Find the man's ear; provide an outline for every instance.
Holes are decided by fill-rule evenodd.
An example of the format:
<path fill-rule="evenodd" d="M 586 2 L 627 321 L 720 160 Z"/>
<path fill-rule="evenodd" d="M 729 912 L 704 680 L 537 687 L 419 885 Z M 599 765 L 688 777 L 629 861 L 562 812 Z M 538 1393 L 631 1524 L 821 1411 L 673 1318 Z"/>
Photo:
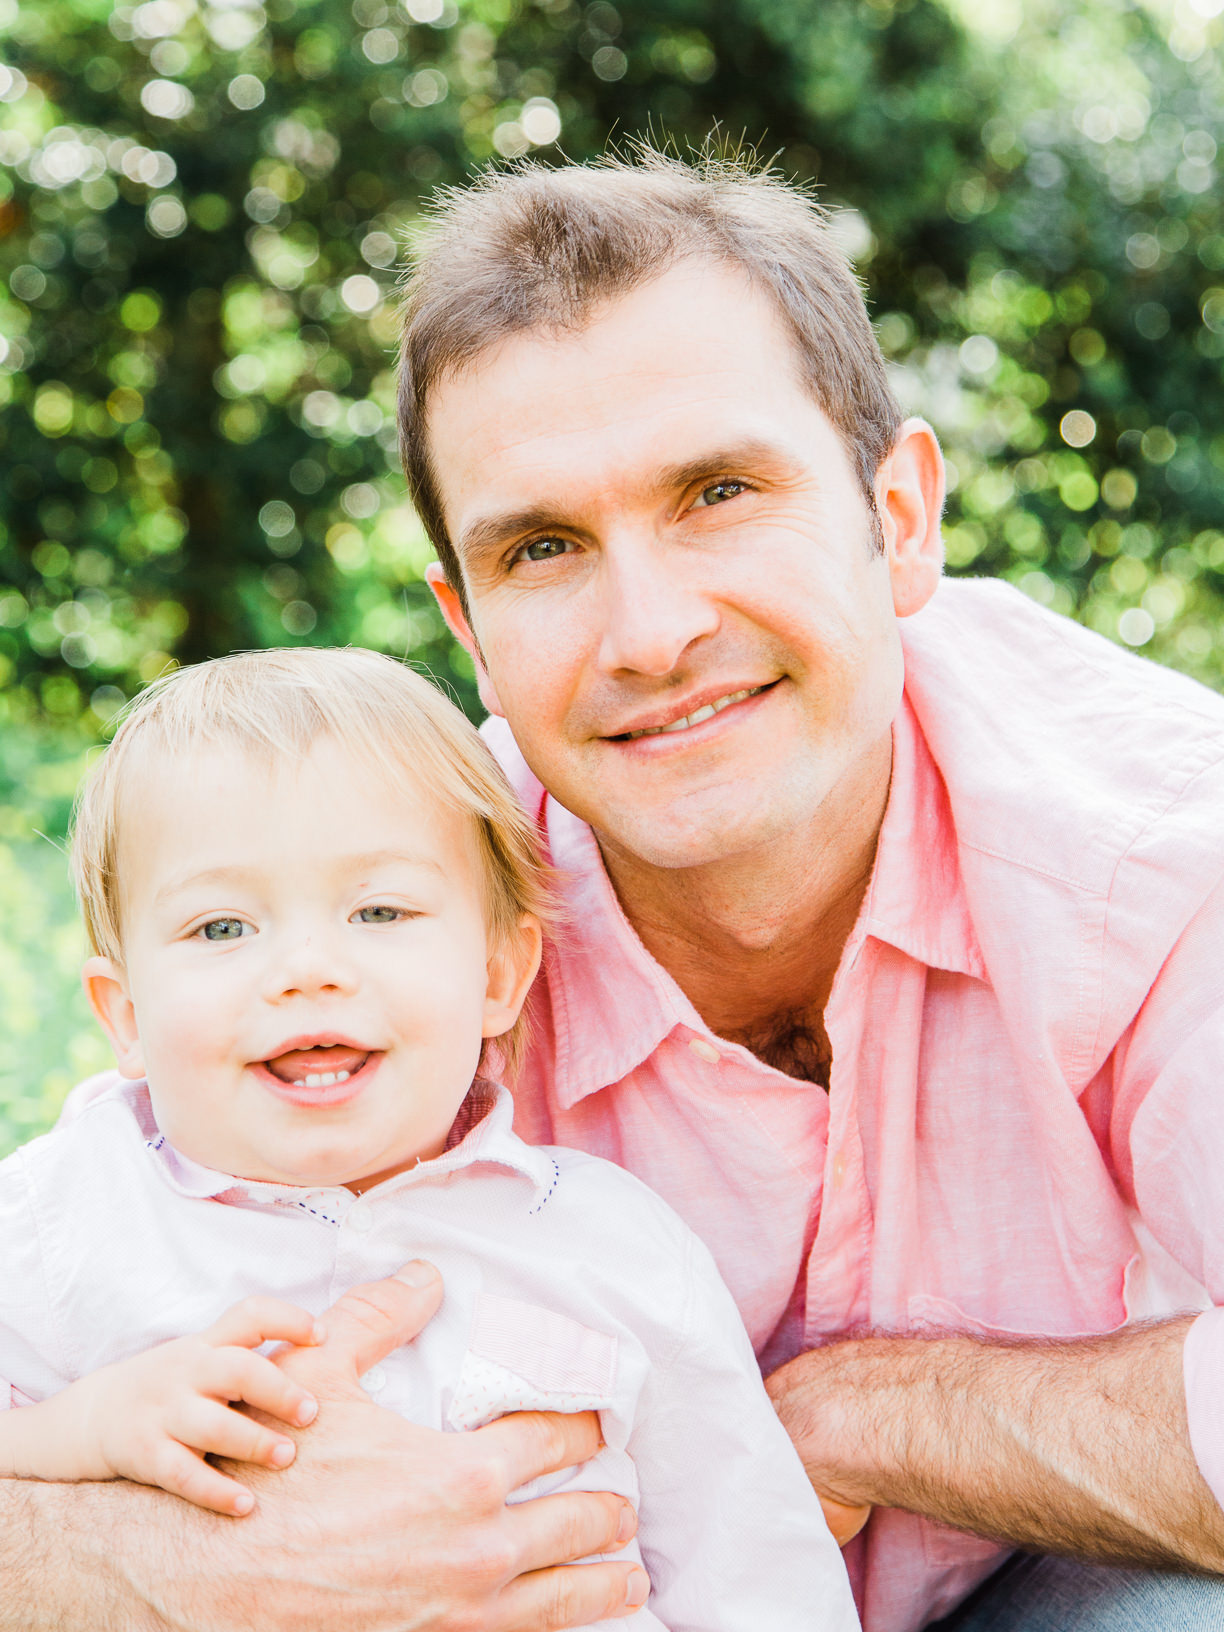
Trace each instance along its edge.
<path fill-rule="evenodd" d="M 131 1080 L 139 1080 L 145 1076 L 145 1063 L 136 1024 L 134 1008 L 128 993 L 126 978 L 121 967 L 108 958 L 95 956 L 88 959 L 82 970 L 82 980 L 91 1008 L 110 1040 L 120 1074 Z"/>
<path fill-rule="evenodd" d="M 425 577 L 451 632 L 472 658 L 476 671 L 480 698 L 488 713 L 504 717 L 504 712 L 498 700 L 495 688 L 489 676 L 476 638 L 471 628 L 459 594 L 448 581 L 441 563 L 434 562 L 427 567 Z"/>
<path fill-rule="evenodd" d="M 942 573 L 943 549 L 940 526 L 945 491 L 945 475 L 942 455 L 933 430 L 921 419 L 905 420 L 889 454 L 880 465 L 875 482 L 876 501 L 882 529 L 896 615 L 903 618 L 920 610 L 934 593 Z"/>
<path fill-rule="evenodd" d="M 484 1008 L 483 1037 L 488 1038 L 499 1036 L 510 1030 L 518 1018 L 540 964 L 542 945 L 541 924 L 532 914 L 523 914 L 515 932 L 493 948 L 488 961 L 488 983 Z"/>

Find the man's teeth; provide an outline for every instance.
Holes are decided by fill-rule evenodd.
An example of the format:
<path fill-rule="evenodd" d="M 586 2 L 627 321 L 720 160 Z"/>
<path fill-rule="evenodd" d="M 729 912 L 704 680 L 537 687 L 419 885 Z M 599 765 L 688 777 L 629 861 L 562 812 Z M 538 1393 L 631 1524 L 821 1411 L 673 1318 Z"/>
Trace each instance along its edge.
<path fill-rule="evenodd" d="M 308 1074 L 304 1079 L 292 1083 L 294 1087 L 311 1089 L 325 1087 L 348 1080 L 351 1073 L 345 1070 L 334 1072 Z"/>
<path fill-rule="evenodd" d="M 673 733 L 701 723 L 731 705 L 764 690 L 764 685 L 736 691 L 681 718 L 663 726 L 647 728 L 626 733 L 627 741 L 656 734 Z"/>

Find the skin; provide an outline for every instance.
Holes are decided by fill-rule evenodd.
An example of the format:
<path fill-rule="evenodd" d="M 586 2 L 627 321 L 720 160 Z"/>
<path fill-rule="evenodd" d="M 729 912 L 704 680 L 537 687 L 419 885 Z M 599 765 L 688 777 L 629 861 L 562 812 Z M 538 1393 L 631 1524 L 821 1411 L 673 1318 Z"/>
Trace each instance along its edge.
<path fill-rule="evenodd" d="M 147 1080 L 159 1127 L 176 1148 L 207 1167 L 255 1180 L 364 1189 L 440 1151 L 478 1067 L 482 1042 L 512 1026 L 538 964 L 540 935 L 536 921 L 525 918 L 511 944 L 489 944 L 474 833 L 421 787 L 377 776 L 339 743 L 323 737 L 298 762 L 265 764 L 240 748 L 205 748 L 164 767 L 125 812 L 118 857 L 125 961 L 92 957 L 83 970 L 86 989 L 126 1077 Z M 367 1062 L 343 1089 L 362 1088 L 332 1105 L 288 1098 L 266 1062 L 308 1057 L 304 1045 L 311 1039 L 353 1044 Z"/>
<path fill-rule="evenodd" d="M 531 768 L 561 803 L 591 824 L 628 920 L 715 1031 L 814 1081 L 828 1052 L 822 1012 L 870 873 L 889 785 L 889 730 L 903 681 L 897 621 L 921 609 L 939 581 L 942 462 L 930 428 L 909 420 L 876 473 L 873 496 L 885 549 L 873 554 L 871 513 L 835 429 L 801 384 L 789 335 L 766 298 L 732 268 L 690 261 L 599 310 L 579 333 L 524 332 L 491 349 L 437 387 L 430 408 L 431 446 L 448 532 L 459 554 L 463 594 L 435 567 L 430 580 L 450 627 L 475 658 L 485 706 L 506 717 Z M 1017 1544 L 1084 1558 L 1224 1569 L 1224 1522 L 1189 1451 L 1181 1378 L 1182 1321 L 1077 1344 L 991 1345 L 968 1339 L 852 1339 L 797 1358 L 768 1380 L 772 1395 L 843 1541 L 874 1504 L 899 1506 Z M 731 698 L 715 716 L 659 736 L 627 736 Z"/>

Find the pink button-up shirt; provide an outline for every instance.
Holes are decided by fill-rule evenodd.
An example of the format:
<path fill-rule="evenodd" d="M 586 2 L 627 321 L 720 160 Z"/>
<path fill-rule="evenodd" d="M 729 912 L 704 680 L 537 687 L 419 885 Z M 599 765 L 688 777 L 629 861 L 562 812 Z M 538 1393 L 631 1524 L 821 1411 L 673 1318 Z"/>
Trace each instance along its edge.
<path fill-rule="evenodd" d="M 739 1305 L 764 1370 L 852 1329 L 1064 1335 L 1106 1332 L 1134 1319 L 1224 1303 L 1224 1073 L 1224 699 L 1039 608 L 1002 583 L 946 581 L 927 610 L 902 624 L 907 688 L 895 725 L 891 793 L 870 886 L 842 958 L 824 1018 L 834 1051 L 830 1093 L 781 1073 L 713 1033 L 626 923 L 589 828 L 542 793 L 500 720 L 484 728 L 530 808 L 540 813 L 571 912 L 536 989 L 536 1042 L 516 1091 L 516 1128 L 530 1140 L 576 1145 L 622 1164 L 659 1191 L 708 1244 Z M 867 1632 L 910 1632 L 949 1610 L 1005 1556 L 1000 1548 L 898 1511 L 880 1511 L 847 1556 Z M 1215 1314 L 1195 1325 L 1186 1358 L 1192 1438 L 1204 1473 L 1224 1498 L 1224 1333 Z"/>

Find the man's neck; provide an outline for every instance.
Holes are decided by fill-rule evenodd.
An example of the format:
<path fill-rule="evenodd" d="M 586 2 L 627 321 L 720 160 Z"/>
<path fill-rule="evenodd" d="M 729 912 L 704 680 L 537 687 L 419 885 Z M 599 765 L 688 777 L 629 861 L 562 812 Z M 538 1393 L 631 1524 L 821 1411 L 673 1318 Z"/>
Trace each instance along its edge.
<path fill-rule="evenodd" d="M 887 800 L 891 763 L 890 737 L 838 784 L 809 822 L 765 848 L 694 868 L 662 869 L 604 844 L 604 861 L 624 911 L 648 951 L 669 971 L 714 1033 L 741 1043 L 790 1073 L 828 1084 L 820 1055 L 828 1050 L 821 1019 L 843 951 L 868 886 Z"/>

